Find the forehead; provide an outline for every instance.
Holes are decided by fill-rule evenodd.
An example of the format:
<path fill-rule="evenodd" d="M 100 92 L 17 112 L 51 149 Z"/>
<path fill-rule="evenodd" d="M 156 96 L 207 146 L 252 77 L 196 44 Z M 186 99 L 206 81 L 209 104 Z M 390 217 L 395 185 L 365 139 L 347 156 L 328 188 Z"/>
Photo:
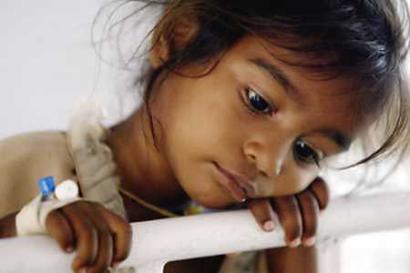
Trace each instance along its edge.
<path fill-rule="evenodd" d="M 360 98 L 355 79 L 351 76 L 332 73 L 324 71 L 319 72 L 302 65 L 311 62 L 319 63 L 321 61 L 317 57 L 313 58 L 307 54 L 286 49 L 275 45 L 267 41 L 253 37 L 247 37 L 242 40 L 231 49 L 225 56 L 228 60 L 226 63 L 231 64 L 238 63 L 237 69 L 251 70 L 271 78 L 284 84 L 283 79 L 274 76 L 275 71 L 270 71 L 270 69 L 283 74 L 292 86 L 287 94 L 297 105 L 296 109 L 303 112 L 311 117 L 312 121 L 320 126 L 330 126 L 336 127 L 352 137 L 364 124 L 363 120 L 359 117 Z"/>

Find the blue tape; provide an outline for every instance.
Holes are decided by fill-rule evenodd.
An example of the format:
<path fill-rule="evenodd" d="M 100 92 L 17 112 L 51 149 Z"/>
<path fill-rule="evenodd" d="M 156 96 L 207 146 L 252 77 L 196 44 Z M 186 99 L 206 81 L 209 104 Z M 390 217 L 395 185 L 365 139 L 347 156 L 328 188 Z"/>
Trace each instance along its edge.
<path fill-rule="evenodd" d="M 48 176 L 38 180 L 38 184 L 41 194 L 43 198 L 49 198 L 54 193 L 55 189 L 55 181 L 54 177 L 50 176 Z"/>

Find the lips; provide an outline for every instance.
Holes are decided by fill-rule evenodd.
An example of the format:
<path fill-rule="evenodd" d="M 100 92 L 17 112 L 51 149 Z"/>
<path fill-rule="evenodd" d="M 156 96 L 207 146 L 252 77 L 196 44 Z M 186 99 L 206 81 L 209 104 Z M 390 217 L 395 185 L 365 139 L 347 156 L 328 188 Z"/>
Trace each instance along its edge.
<path fill-rule="evenodd" d="M 242 177 L 231 172 L 218 165 L 219 164 L 215 163 L 214 164 L 219 174 L 222 178 L 223 179 L 218 179 L 221 183 L 231 194 L 237 201 L 242 202 L 246 200 L 249 196 L 249 195 L 253 194 L 254 190 L 252 186 L 248 181 L 250 181 L 243 177 Z"/>

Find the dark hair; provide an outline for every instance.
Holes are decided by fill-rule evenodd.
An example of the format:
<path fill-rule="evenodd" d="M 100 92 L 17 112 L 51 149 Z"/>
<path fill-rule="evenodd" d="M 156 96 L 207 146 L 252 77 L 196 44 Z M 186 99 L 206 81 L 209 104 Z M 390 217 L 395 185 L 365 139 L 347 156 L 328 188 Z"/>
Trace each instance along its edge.
<path fill-rule="evenodd" d="M 149 101 L 153 85 L 159 77 L 189 63 L 202 62 L 221 55 L 241 39 L 249 35 L 256 35 L 281 47 L 309 56 L 310 63 L 291 63 L 331 77 L 342 75 L 352 75 L 357 81 L 357 91 L 362 96 L 359 101 L 362 114 L 375 114 L 380 117 L 380 113 L 385 113 L 386 134 L 381 145 L 369 155 L 353 165 L 357 165 L 379 157 L 407 147 L 409 132 L 409 107 L 408 96 L 402 71 L 404 60 L 408 50 L 407 37 L 408 8 L 405 0 L 253 0 L 175 0 L 163 1 L 136 0 L 127 2 L 142 2 L 147 6 L 158 5 L 163 6 L 163 15 L 152 31 L 155 35 L 153 40 L 154 46 L 160 37 L 167 38 L 172 35 L 174 24 L 181 17 L 195 18 L 199 26 L 198 31 L 184 48 L 171 47 L 169 57 L 159 68 L 150 70 L 146 79 L 144 98 L 149 110 Z"/>

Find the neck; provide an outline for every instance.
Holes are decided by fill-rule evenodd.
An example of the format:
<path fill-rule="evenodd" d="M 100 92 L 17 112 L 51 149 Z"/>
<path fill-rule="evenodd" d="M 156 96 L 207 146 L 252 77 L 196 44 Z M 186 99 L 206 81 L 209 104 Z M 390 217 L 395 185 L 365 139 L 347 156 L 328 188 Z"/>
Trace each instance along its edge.
<path fill-rule="evenodd" d="M 114 159 L 117 165 L 118 172 L 121 178 L 121 187 L 133 193 L 146 201 L 158 206 L 176 206 L 187 200 L 187 197 L 176 179 L 163 155 L 155 148 L 147 114 L 143 106 L 140 109 L 124 121 L 112 127 L 107 142 L 113 152 Z"/>

